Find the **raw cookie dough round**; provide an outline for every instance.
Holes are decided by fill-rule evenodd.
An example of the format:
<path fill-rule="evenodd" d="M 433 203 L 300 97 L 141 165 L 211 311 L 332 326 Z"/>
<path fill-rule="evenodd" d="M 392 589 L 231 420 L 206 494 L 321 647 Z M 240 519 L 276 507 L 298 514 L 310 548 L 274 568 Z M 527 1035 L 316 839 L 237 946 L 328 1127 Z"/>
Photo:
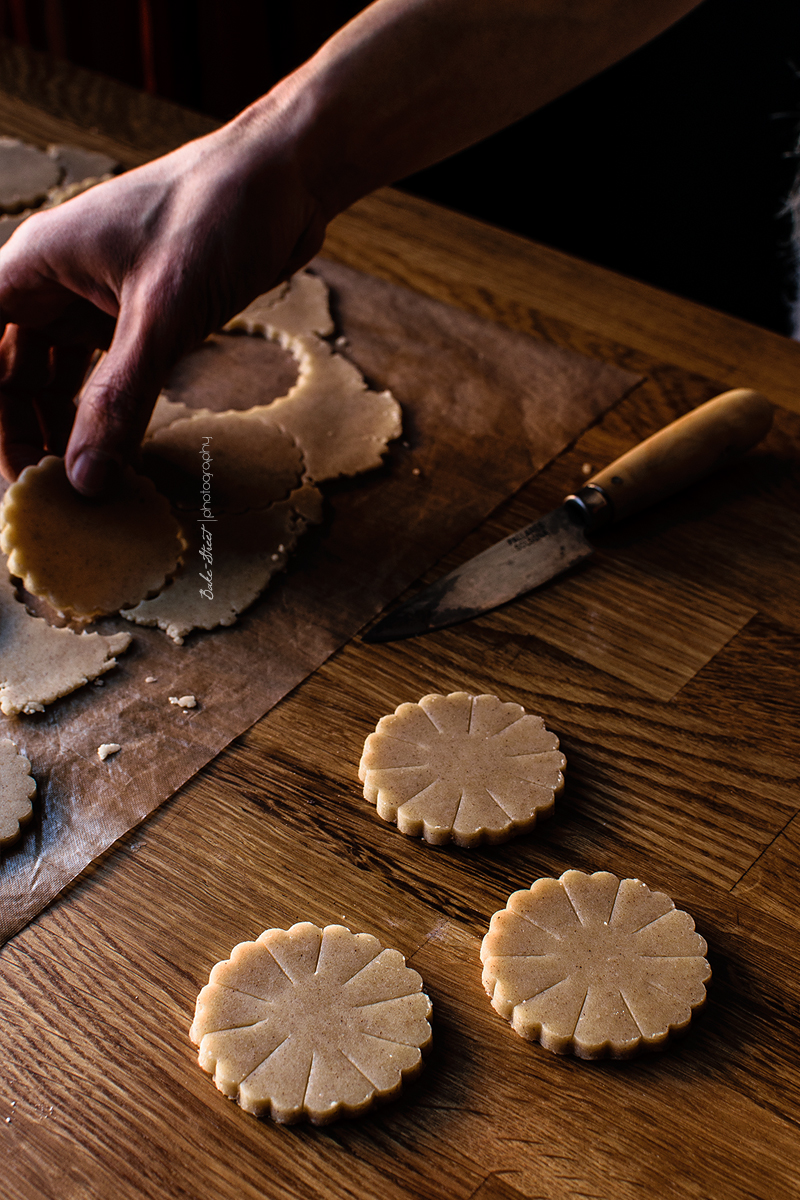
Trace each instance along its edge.
<path fill-rule="evenodd" d="M 0 212 L 15 213 L 38 204 L 46 195 L 49 189 L 58 184 L 62 174 L 61 166 L 45 152 L 12 137 L 0 136 Z"/>
<path fill-rule="evenodd" d="M 325 1124 L 339 1116 L 361 1114 L 378 1101 L 393 1098 L 404 1082 L 421 1070 L 423 1052 L 431 1042 L 430 1003 L 419 976 L 395 949 L 383 949 L 374 937 L 335 924 L 321 929 L 306 922 L 284 929 L 267 929 L 256 941 L 237 944 L 229 959 L 216 964 L 198 998 L 190 1038 L 199 1048 L 199 1065 L 214 1076 L 216 1087 L 254 1116 L 268 1113 L 276 1122 L 289 1123 L 306 1118 L 316 1124 Z"/>
<path fill-rule="evenodd" d="M 690 914 L 677 909 L 666 894 L 651 891 L 639 879 L 619 879 L 606 871 L 589 875 L 570 869 L 559 878 L 542 878 L 510 896 L 505 909 L 495 913 L 482 944 L 483 984 L 497 1013 L 510 1021 L 517 1034 L 560 1054 L 570 1053 L 585 1059 L 630 1057 L 642 1049 L 662 1047 L 671 1035 L 686 1028 L 706 997 L 705 984 L 711 975 L 704 938 L 697 934 Z"/>
<path fill-rule="evenodd" d="M 165 498 L 158 494 L 151 481 L 126 468 L 120 473 L 113 496 L 103 501 L 88 500 L 76 493 L 67 479 L 63 459 L 48 455 L 36 466 L 28 466 L 8 489 L 0 507 L 0 546 L 9 555 L 8 567 L 31 594 L 45 599 L 59 611 L 87 619 L 129 607 L 158 592 L 176 570 L 185 544 Z"/>
<path fill-rule="evenodd" d="M 31 797 L 35 794 L 36 785 L 30 774 L 31 764 L 25 755 L 20 752 L 12 741 L 2 738 L 0 742 L 0 849 L 4 849 L 14 843 L 20 836 L 20 826 L 29 820 L 32 814 Z"/>
<path fill-rule="evenodd" d="M 429 694 L 416 703 L 400 704 L 394 714 L 381 719 L 374 733 L 367 737 L 359 768 L 365 796 L 384 820 L 396 822 L 400 831 L 438 845 L 451 841 L 466 848 L 485 842 L 497 843 L 533 828 L 539 816 L 548 815 L 564 785 L 565 756 L 558 751 L 559 739 L 545 728 L 543 720 L 514 703 L 504 703 L 494 695 L 471 695 L 459 691 L 448 695 Z"/>

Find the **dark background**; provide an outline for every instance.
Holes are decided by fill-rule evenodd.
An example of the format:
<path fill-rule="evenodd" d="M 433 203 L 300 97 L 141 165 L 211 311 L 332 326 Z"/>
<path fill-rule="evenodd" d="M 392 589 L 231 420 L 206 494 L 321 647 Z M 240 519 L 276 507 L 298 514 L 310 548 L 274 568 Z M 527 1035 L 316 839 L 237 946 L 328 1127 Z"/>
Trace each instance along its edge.
<path fill-rule="evenodd" d="M 777 331 L 787 333 L 793 286 L 789 217 L 781 215 L 797 167 L 794 149 L 800 121 L 800 0 L 706 0 L 701 7 L 638 53 L 532 116 L 457 156 L 402 182 L 407 190 Z M 229 117 L 304 59 L 364 4 L 351 0 L 0 0 L 0 33 L 220 118 Z"/>

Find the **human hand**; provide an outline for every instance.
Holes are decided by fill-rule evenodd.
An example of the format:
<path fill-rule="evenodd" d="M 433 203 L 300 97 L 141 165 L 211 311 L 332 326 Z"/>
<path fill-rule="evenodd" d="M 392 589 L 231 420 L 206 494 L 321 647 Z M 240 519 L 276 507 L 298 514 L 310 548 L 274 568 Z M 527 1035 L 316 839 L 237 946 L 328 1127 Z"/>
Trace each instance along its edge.
<path fill-rule="evenodd" d="M 260 294 L 304 265 L 320 247 L 326 226 L 320 207 L 305 185 L 286 118 L 262 103 L 222 129 L 26 221 L 0 251 L 0 387 L 0 470 L 11 480 L 45 452 L 64 454 L 71 483 L 85 495 L 99 495 L 138 447 L 161 386 L 175 361 Z M 76 412 L 74 398 L 97 348 L 108 349 L 81 390 Z"/>

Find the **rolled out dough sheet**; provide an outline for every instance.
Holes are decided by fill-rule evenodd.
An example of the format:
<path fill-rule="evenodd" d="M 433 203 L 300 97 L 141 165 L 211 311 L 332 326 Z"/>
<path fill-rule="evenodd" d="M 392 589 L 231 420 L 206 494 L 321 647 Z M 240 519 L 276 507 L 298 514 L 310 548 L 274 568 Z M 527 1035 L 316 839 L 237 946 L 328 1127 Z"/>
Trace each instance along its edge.
<path fill-rule="evenodd" d="M 23 745 L 44 798 L 13 852 L 0 860 L 0 941 L 20 929 L 93 859 L 177 790 L 224 747 L 272 707 L 634 385 L 638 377 L 513 332 L 415 293 L 319 259 L 311 266 L 335 293 L 339 327 L 347 340 L 347 355 L 376 391 L 390 390 L 403 404 L 405 434 L 391 445 L 383 467 L 359 480 L 330 488 L 323 524 L 302 542 L 265 594 L 223 634 L 196 632 L 185 647 L 175 647 L 158 628 L 134 627 L 117 617 L 98 621 L 99 636 L 135 635 L 131 649 L 102 678 L 102 727 L 98 728 L 98 696 L 84 686 L 31 716 L 0 716 L 0 734 Z M 124 749 L 103 763 L 97 758 L 97 746 L 114 741 Z M 198 707 L 183 711 L 168 700 L 187 695 L 199 697 Z"/>

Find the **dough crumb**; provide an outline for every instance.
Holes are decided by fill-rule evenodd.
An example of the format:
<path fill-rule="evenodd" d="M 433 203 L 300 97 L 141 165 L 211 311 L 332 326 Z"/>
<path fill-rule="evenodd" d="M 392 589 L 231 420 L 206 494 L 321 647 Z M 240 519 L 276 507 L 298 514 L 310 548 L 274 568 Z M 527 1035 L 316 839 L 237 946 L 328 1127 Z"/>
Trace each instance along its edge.
<path fill-rule="evenodd" d="M 254 1116 L 267 1114 L 280 1124 L 306 1119 L 323 1125 L 339 1117 L 363 1114 L 377 1102 L 393 1098 L 422 1067 L 422 1055 L 431 1043 L 431 1005 L 421 978 L 395 949 L 383 949 L 375 937 L 332 924 L 323 929 L 304 921 L 287 929 L 267 929 L 255 941 L 238 944 L 228 960 L 217 963 L 198 997 L 189 1039 L 199 1047 L 199 1065 L 213 1077 L 217 1088 Z"/>
<path fill-rule="evenodd" d="M 99 746 L 97 750 L 97 754 L 100 760 L 104 761 L 110 756 L 120 751 L 122 747 L 117 743 L 104 743 Z"/>
<path fill-rule="evenodd" d="M 179 698 L 179 697 L 170 696 L 169 699 L 170 704 L 179 706 L 185 709 L 196 707 L 197 703 L 196 697 L 191 694 L 187 694 Z"/>
<path fill-rule="evenodd" d="M 151 676 L 147 676 L 145 679 L 145 683 L 152 683 L 157 682 L 157 677 Z"/>
<path fill-rule="evenodd" d="M 519 704 L 502 702 L 497 696 L 458 692 L 445 696 L 431 693 L 416 703 L 402 703 L 393 714 L 382 718 L 366 740 L 359 768 L 365 798 L 376 806 L 380 818 L 397 824 L 399 831 L 439 846 L 450 841 L 464 847 L 498 843 L 533 828 L 538 818 L 552 813 L 555 797 L 563 790 L 566 759 L 559 751 L 559 739 L 545 728 L 543 718 L 527 713 Z"/>
<path fill-rule="evenodd" d="M 589 875 L 570 869 L 558 878 L 539 878 L 528 889 L 512 893 L 504 909 L 494 914 L 482 944 L 483 984 L 495 1010 L 523 1037 L 557 1053 L 588 1059 L 627 1058 L 643 1049 L 661 1048 L 674 1033 L 687 1029 L 695 1010 L 703 1006 L 711 971 L 705 956 L 707 948 L 688 913 L 677 909 L 668 895 L 652 891 L 638 879 L 620 879 L 606 871 Z"/>

